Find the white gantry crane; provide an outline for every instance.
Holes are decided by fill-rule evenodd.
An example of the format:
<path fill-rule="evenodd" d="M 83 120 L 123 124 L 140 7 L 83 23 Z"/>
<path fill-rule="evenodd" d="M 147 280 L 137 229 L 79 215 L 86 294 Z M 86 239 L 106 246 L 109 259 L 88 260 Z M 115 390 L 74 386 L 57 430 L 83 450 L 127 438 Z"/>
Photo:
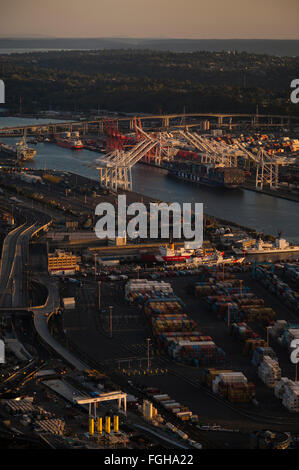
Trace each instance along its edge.
<path fill-rule="evenodd" d="M 160 164 L 162 159 L 170 160 L 174 157 L 182 143 L 190 145 L 198 151 L 199 159 L 201 163 L 209 163 L 229 167 L 238 167 L 238 158 L 242 157 L 246 160 L 253 163 L 256 168 L 256 189 L 263 189 L 264 184 L 268 184 L 272 188 L 278 188 L 278 177 L 279 165 L 290 164 L 290 161 L 283 157 L 279 157 L 274 155 L 270 155 L 261 147 L 257 153 L 253 153 L 243 145 L 236 138 L 233 146 L 227 145 L 221 142 L 211 140 L 208 138 L 187 130 L 175 130 L 170 133 L 165 132 L 154 136 L 147 133 L 139 127 L 135 125 L 140 139 L 134 147 L 128 151 L 120 150 L 115 150 L 107 155 L 101 162 L 102 166 L 97 168 L 100 173 L 100 183 L 102 187 L 116 191 L 119 189 L 132 190 L 132 167 L 139 161 L 155 149 L 155 153 L 151 158 L 156 164 Z"/>
<path fill-rule="evenodd" d="M 221 164 L 227 166 L 238 166 L 238 158 L 241 157 L 253 162 L 256 167 L 256 189 L 263 189 L 264 184 L 268 184 L 272 188 L 278 189 L 279 165 L 291 164 L 290 160 L 286 158 L 273 155 L 269 155 L 261 146 L 257 154 L 253 153 L 235 139 L 233 148 L 220 142 L 210 140 L 194 132 L 180 130 L 177 132 L 184 140 L 190 144 L 200 152 L 199 157 L 202 163 L 212 163 Z"/>
<path fill-rule="evenodd" d="M 139 161 L 155 149 L 155 153 L 153 159 L 156 164 L 160 164 L 162 158 L 171 159 L 179 151 L 172 145 L 172 138 L 167 134 L 162 133 L 157 136 L 152 136 L 147 133 L 137 126 L 136 127 L 141 138 L 132 149 L 126 151 L 118 149 L 113 151 L 105 156 L 101 163 L 102 166 L 97 168 L 100 173 L 100 183 L 102 187 L 116 191 L 119 189 L 132 190 L 132 167 Z"/>
<path fill-rule="evenodd" d="M 261 147 L 256 155 L 250 151 L 244 146 L 242 146 L 239 142 L 235 142 L 238 147 L 243 154 L 242 156 L 254 162 L 256 169 L 256 189 L 263 189 L 264 184 L 269 184 L 270 188 L 278 189 L 279 177 L 279 165 L 284 165 L 287 159 L 267 154 L 268 153 Z"/>
<path fill-rule="evenodd" d="M 230 149 L 224 145 L 220 144 L 215 141 L 213 142 L 206 138 L 194 132 L 179 130 L 173 134 L 183 138 L 185 142 L 189 144 L 199 151 L 199 158 L 202 163 L 212 163 L 219 164 L 227 166 L 237 166 L 237 160 L 238 156 Z"/>
<path fill-rule="evenodd" d="M 102 162 L 102 166 L 97 168 L 100 173 L 100 183 L 102 187 L 116 191 L 119 189 L 132 190 L 132 175 L 131 170 L 133 166 L 155 147 L 160 143 L 152 139 L 148 139 L 146 138 L 137 143 L 130 151 L 116 150 L 108 154 Z"/>

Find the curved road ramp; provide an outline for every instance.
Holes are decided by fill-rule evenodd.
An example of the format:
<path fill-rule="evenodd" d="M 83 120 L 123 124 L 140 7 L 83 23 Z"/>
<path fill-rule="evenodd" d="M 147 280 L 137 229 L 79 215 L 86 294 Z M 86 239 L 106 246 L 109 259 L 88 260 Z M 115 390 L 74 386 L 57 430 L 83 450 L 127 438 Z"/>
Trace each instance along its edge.
<path fill-rule="evenodd" d="M 51 222 L 42 226 L 36 223 L 30 224 L 24 224 L 11 231 L 6 237 L 3 244 L 0 271 L 0 311 L 8 312 L 9 311 L 25 310 L 32 312 L 34 317 L 34 325 L 37 332 L 44 341 L 76 369 L 81 370 L 89 369 L 87 365 L 80 361 L 75 357 L 65 348 L 58 343 L 51 335 L 48 328 L 48 320 L 52 314 L 56 312 L 60 305 L 60 300 L 56 283 L 51 280 L 48 273 L 39 278 L 39 282 L 45 285 L 48 291 L 48 296 L 44 305 L 35 307 L 29 307 L 28 290 L 28 277 L 27 268 L 29 260 L 29 244 L 31 237 L 47 227 Z"/>

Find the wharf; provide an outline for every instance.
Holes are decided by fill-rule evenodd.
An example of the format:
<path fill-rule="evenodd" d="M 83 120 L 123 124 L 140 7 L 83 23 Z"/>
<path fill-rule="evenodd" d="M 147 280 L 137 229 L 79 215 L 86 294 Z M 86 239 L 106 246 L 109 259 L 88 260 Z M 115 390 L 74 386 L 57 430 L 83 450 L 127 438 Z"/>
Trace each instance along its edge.
<path fill-rule="evenodd" d="M 265 189 L 258 189 L 252 184 L 247 183 L 242 185 L 241 188 L 248 190 L 253 191 L 271 196 L 280 198 L 295 202 L 299 202 L 299 194 L 293 194 L 289 192 L 282 191 L 280 190 L 267 188 Z"/>

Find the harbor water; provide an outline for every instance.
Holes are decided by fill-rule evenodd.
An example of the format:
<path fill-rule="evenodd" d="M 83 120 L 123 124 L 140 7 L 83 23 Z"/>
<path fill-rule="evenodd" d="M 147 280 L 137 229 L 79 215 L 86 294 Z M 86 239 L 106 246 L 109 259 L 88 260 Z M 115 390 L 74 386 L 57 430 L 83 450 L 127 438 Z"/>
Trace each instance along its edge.
<path fill-rule="evenodd" d="M 299 244 L 299 203 L 243 189 L 237 189 L 213 188 L 196 185 L 174 179 L 168 176 L 167 171 L 157 168 L 142 164 L 138 164 L 133 167 L 133 191 L 161 200 L 169 202 L 200 202 L 204 204 L 204 213 L 237 223 L 241 225 L 255 229 L 266 234 L 276 235 L 281 231 L 283 237 L 292 242 Z M 95 161 L 100 156 L 95 152 L 84 150 L 72 150 L 60 147 L 52 143 L 38 143 L 36 147 L 37 153 L 33 162 L 26 162 L 26 167 L 38 169 L 53 169 L 71 172 L 94 179 L 98 178 Z M 26 124 L 46 122 L 43 118 L 36 120 L 0 117 L 0 127 L 12 126 L 19 124 Z M 12 143 L 17 139 L 2 139 Z"/>

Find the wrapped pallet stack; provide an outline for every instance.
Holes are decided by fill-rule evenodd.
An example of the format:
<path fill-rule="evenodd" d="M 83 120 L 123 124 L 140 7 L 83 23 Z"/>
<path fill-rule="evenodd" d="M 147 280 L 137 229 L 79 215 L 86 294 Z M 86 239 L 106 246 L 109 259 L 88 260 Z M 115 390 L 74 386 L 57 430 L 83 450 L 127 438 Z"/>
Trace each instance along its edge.
<path fill-rule="evenodd" d="M 268 356 L 265 356 L 258 368 L 258 374 L 262 381 L 270 388 L 274 388 L 275 384 L 279 382 L 281 378 L 281 370 L 277 361 Z"/>
<path fill-rule="evenodd" d="M 277 361 L 277 357 L 274 351 L 271 347 L 263 346 L 265 347 L 259 347 L 254 350 L 252 360 L 252 364 L 257 367 L 261 364 L 266 356 L 270 357 L 272 359 Z"/>
<path fill-rule="evenodd" d="M 295 382 L 285 377 L 284 377 L 275 385 L 274 390 L 275 396 L 280 399 L 282 399 L 282 405 L 287 409 L 292 412 L 299 412 L 299 382 Z"/>
<path fill-rule="evenodd" d="M 275 384 L 274 389 L 274 396 L 282 400 L 282 398 L 287 388 L 290 384 L 294 384 L 296 382 L 289 381 L 291 380 L 286 377 L 282 377 L 280 381 Z"/>
<path fill-rule="evenodd" d="M 270 335 L 273 339 L 278 340 L 283 334 L 287 326 L 287 321 L 283 320 L 277 320 L 271 328 L 270 331 Z"/>
<path fill-rule="evenodd" d="M 281 342 L 290 352 L 291 348 L 291 345 L 293 340 L 299 340 L 299 325 L 290 325 L 285 329 L 283 334 L 281 338 Z"/>

